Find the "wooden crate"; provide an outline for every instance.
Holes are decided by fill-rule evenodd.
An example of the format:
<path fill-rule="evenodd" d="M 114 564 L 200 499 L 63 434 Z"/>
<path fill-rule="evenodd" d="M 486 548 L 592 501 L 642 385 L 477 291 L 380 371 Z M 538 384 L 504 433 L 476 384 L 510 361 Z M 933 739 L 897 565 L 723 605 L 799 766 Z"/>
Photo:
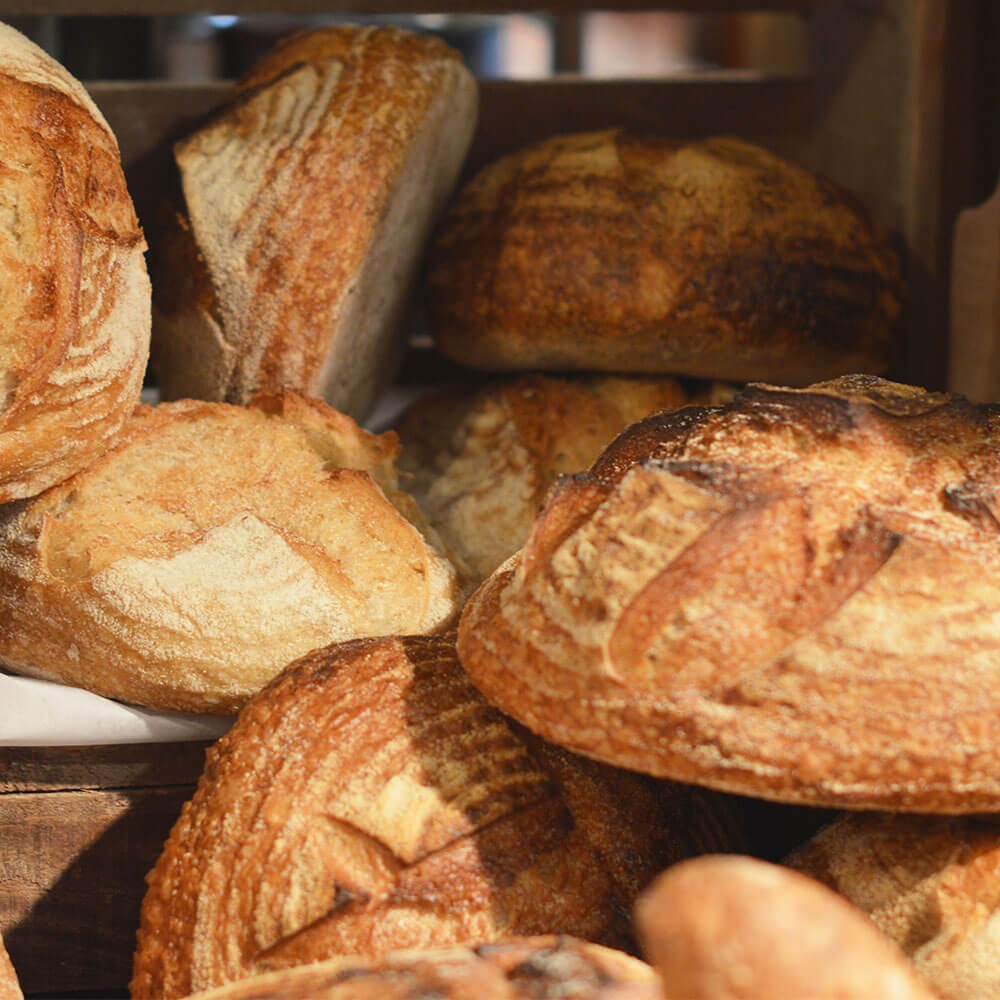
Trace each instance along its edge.
<path fill-rule="evenodd" d="M 805 17 L 812 46 L 812 69 L 801 77 L 731 72 L 649 80 L 594 81 L 567 75 L 540 82 L 490 81 L 483 83 L 480 123 L 468 165 L 469 172 L 501 154 L 558 132 L 622 125 L 634 130 L 683 137 L 730 133 L 760 141 L 849 186 L 899 239 L 912 292 L 906 339 L 896 373 L 907 380 L 938 387 L 944 383 L 946 287 L 950 230 L 955 213 L 978 195 L 973 107 L 976 83 L 973 41 L 989 0 L 616 0 L 601 9 L 718 11 L 787 10 Z M 143 879 L 202 767 L 204 744 L 34 750 L 0 749 L 0 927 L 27 991 L 123 991 L 127 983 Z M 168 174 L 168 144 L 221 98 L 223 85 L 93 83 L 90 88 L 118 136 L 141 220 L 149 220 Z M 219 12 L 359 10 L 347 0 L 130 0 L 0 0 L 0 16 L 55 13 L 186 13 L 210 7 Z M 528 0 L 435 0 L 424 11 L 536 10 Z M 412 11 L 412 0 L 366 0 L 365 14 Z M 586 0 L 548 0 L 549 11 L 573 19 L 590 6 Z"/>

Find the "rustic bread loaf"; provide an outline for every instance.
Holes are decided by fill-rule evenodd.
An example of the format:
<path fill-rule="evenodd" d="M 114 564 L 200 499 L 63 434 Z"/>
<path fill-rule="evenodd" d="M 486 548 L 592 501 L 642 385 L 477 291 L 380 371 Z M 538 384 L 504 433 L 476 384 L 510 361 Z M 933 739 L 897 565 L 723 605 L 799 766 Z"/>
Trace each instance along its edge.
<path fill-rule="evenodd" d="M 455 50 L 434 39 L 392 28 L 343 25 L 300 34 L 278 45 L 238 86 L 217 117 L 175 147 L 185 203 L 156 270 L 154 362 L 165 399 L 187 396 L 245 404 L 255 393 L 290 389 L 324 397 L 341 411 L 360 417 L 391 376 L 402 350 L 405 312 L 430 227 L 454 184 L 472 136 L 477 112 L 476 84 Z"/>
<path fill-rule="evenodd" d="M 647 965 L 619 951 L 566 937 L 516 938 L 475 947 L 454 946 L 396 952 L 368 964 L 356 958 L 331 959 L 321 963 L 268 973 L 198 994 L 196 1000 L 634 1000 L 663 1000 L 657 975 Z"/>
<path fill-rule="evenodd" d="M 0 937 L 0 1000 L 23 1000 L 23 995 L 14 969 L 3 943 Z"/>
<path fill-rule="evenodd" d="M 80 84 L 48 55 L 15 30 L 0 23 L 0 396 L 0 503 L 35 495 L 85 467 L 104 451 L 138 401 L 150 344 L 150 289 L 143 256 L 145 245 L 126 186 L 116 140 L 103 116 Z"/>
<path fill-rule="evenodd" d="M 453 568 L 421 530 L 422 517 L 411 499 L 396 489 L 394 435 L 375 437 L 323 404 L 292 396 L 263 398 L 252 408 L 186 401 L 139 409 L 110 451 L 92 467 L 35 499 L 0 510 L 0 662 L 18 672 L 60 680 L 109 696 L 157 708 L 212 712 L 232 712 L 294 657 L 331 641 L 406 629 L 420 633 L 444 626 L 456 613 L 460 596 Z"/>
<path fill-rule="evenodd" d="M 1000 810 L 1000 546 L 1000 409 L 863 376 L 797 390 L 755 385 L 726 406 L 663 413 L 626 430 L 586 475 L 564 478 L 554 491 L 523 550 L 489 579 L 470 600 L 460 621 L 458 648 L 464 667 L 487 698 L 546 738 L 620 766 L 778 801 L 949 813 Z"/>
<path fill-rule="evenodd" d="M 679 864 L 660 877 L 636 905 L 637 924 L 645 952 L 662 977 L 665 1000 L 931 1000 L 935 995 L 922 983 L 894 944 L 882 936 L 856 909 L 822 885 L 794 871 L 746 857 L 704 857 Z"/>
<path fill-rule="evenodd" d="M 607 444 L 627 426 L 656 411 L 692 403 L 729 399 L 733 393 L 720 383 L 688 392 L 676 379 L 602 377 L 570 379 L 534 375 L 500 381 L 480 388 L 448 388 L 420 400 L 407 412 L 397 427 L 402 446 L 398 468 L 409 477 L 403 480 L 445 542 L 481 581 L 524 544 L 549 489 L 559 475 L 587 470 Z"/>
<path fill-rule="evenodd" d="M 314 652 L 299 660 L 243 709 L 233 730 L 209 752 L 207 769 L 148 880 L 131 987 L 133 997 L 163 1000 L 259 973 L 346 954 L 377 958 L 394 949 L 493 939 L 513 934 L 569 933 L 615 947 L 632 941 L 627 913 L 636 895 L 667 863 L 733 840 L 739 832 L 725 802 L 698 789 L 660 783 L 575 757 L 530 735 L 483 702 L 458 666 L 452 637 L 364 639 Z"/>
<path fill-rule="evenodd" d="M 917 971 L 946 1000 L 979 1000 L 1000 995 L 1000 827 L 995 818 L 953 818 L 875 814 L 850 814 L 827 827 L 789 857 L 786 863 L 836 890 L 862 911 L 911 958 Z"/>
<path fill-rule="evenodd" d="M 853 200 L 836 186 L 743 141 L 720 138 L 685 144 L 606 131 L 557 137 L 503 159 L 482 171 L 461 193 L 444 220 L 431 257 L 427 295 L 429 327 L 441 351 L 460 363 L 491 370 L 541 369 L 675 373 L 740 381 L 762 379 L 798 385 L 854 371 L 885 371 L 891 334 L 900 310 L 899 266 L 894 254 Z"/>

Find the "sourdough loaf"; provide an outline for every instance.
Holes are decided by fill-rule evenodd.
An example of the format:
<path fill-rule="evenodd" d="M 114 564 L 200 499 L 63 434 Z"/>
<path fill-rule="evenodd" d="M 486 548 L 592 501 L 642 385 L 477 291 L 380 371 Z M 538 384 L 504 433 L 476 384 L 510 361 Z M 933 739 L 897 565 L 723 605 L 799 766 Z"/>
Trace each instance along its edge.
<path fill-rule="evenodd" d="M 763 379 L 799 385 L 854 371 L 884 372 L 893 328 L 900 311 L 899 265 L 892 250 L 851 197 L 831 183 L 745 142 L 725 137 L 685 144 L 606 131 L 556 137 L 490 165 L 465 187 L 444 219 L 431 256 L 427 294 L 429 327 L 441 351 L 460 363 L 491 370 L 534 369 L 675 373 L 740 381 Z"/>
<path fill-rule="evenodd" d="M 395 949 L 494 939 L 513 934 L 567 933 L 617 947 L 631 942 L 628 910 L 637 893 L 668 863 L 734 840 L 738 830 L 725 802 L 697 789 L 660 783 L 571 755 L 532 736 L 488 706 L 475 692 L 457 663 L 452 636 L 360 640 L 314 652 L 299 660 L 243 709 L 233 730 L 209 752 L 207 768 L 148 881 L 136 951 L 132 997 L 164 1000 L 259 973 L 349 954 L 375 959 Z"/>
<path fill-rule="evenodd" d="M 872 922 L 909 956 L 918 972 L 946 1000 L 975 1000 L 1000 995 L 1000 826 L 994 817 L 956 818 L 878 814 L 850 814 L 828 826 L 790 856 L 785 863 L 834 889 L 871 918 Z"/>
<path fill-rule="evenodd" d="M 324 397 L 340 410 L 360 417 L 392 375 L 401 352 L 405 314 L 425 241 L 461 167 L 476 122 L 476 85 L 456 51 L 434 39 L 392 28 L 343 25 L 301 34 L 281 43 L 244 78 L 214 119 L 175 147 L 185 201 L 156 270 L 154 363 L 165 398 L 187 396 L 245 404 L 258 391 L 292 390 Z"/>
<path fill-rule="evenodd" d="M 662 977 L 665 1000 L 886 1000 L 935 1000 L 932 991 L 922 983 L 894 944 L 874 929 L 860 912 L 822 885 L 794 871 L 746 857 L 715 856 L 685 861 L 663 874 L 637 903 L 637 922 L 645 953 Z"/>
<path fill-rule="evenodd" d="M 621 952 L 564 936 L 519 938 L 473 947 L 453 946 L 391 953 L 381 960 L 365 963 L 357 959 L 331 959 L 322 963 L 264 974 L 197 995 L 196 1000 L 430 1000 L 630 1000 L 662 1000 L 658 977 L 647 965 Z"/>
<path fill-rule="evenodd" d="M 859 376 L 798 390 L 754 385 L 725 407 L 686 409 L 653 417 L 624 432 L 587 474 L 560 480 L 523 550 L 480 587 L 462 613 L 458 646 L 463 665 L 487 698 L 548 739 L 619 765 L 778 801 L 952 813 L 1000 810 L 999 566 L 1000 408 Z"/>
<path fill-rule="evenodd" d="M 148 353 L 150 330 L 150 289 L 143 256 L 145 245 L 125 183 L 117 143 L 105 119 L 79 82 L 43 51 L 9 26 L 0 25 L 0 458 L 0 503 L 38 494 L 88 465 L 104 451 L 139 399 Z"/>
<path fill-rule="evenodd" d="M 261 398 L 253 408 L 185 401 L 138 409 L 109 453 L 85 471 L 39 497 L 0 510 L 0 662 L 17 672 L 59 680 L 154 708 L 223 713 L 233 711 L 297 655 L 332 641 L 405 629 L 421 632 L 444 626 L 455 614 L 460 596 L 453 567 L 421 530 L 422 517 L 411 499 L 396 489 L 394 436 L 374 437 L 324 404 L 289 395 Z"/>
<path fill-rule="evenodd" d="M 0 938 L 0 1000 L 24 1000 L 15 971 L 5 948 L 2 938 Z"/>
<path fill-rule="evenodd" d="M 480 581 L 522 546 L 555 478 L 587 469 L 611 440 L 627 426 L 654 412 L 695 402 L 722 401 L 733 394 L 724 385 L 704 385 L 688 391 L 674 378 L 587 377 L 571 379 L 535 375 L 498 381 L 480 388 L 446 388 L 415 403 L 397 426 L 401 441 L 400 470 L 409 477 L 403 480 L 443 539 Z"/>

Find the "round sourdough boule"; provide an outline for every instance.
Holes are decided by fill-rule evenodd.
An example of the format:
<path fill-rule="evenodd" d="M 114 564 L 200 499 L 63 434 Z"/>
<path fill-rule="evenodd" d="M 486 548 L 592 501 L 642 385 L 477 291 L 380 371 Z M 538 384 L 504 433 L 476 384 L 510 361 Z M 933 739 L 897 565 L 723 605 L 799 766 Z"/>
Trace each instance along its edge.
<path fill-rule="evenodd" d="M 747 857 L 714 856 L 684 862 L 665 872 L 637 902 L 636 921 L 644 951 L 662 978 L 665 1000 L 928 1000 L 935 996 L 919 979 L 895 945 L 876 930 L 861 913 L 829 889 L 799 873 Z"/>
<path fill-rule="evenodd" d="M 454 184 L 475 130 L 478 85 L 457 51 L 433 37 L 388 26 L 336 25 L 285 38 L 242 79 L 214 118 L 174 147 L 185 205 L 158 248 L 155 290 L 154 366 L 165 398 L 196 397 L 244 404 L 257 393 L 290 390 L 325 398 L 337 408 L 360 419 L 392 377 L 405 350 L 407 312 L 429 232 Z"/>
<path fill-rule="evenodd" d="M 867 377 L 853 377 L 798 390 L 754 385 L 723 407 L 685 409 L 652 417 L 622 433 L 587 474 L 563 479 L 555 488 L 525 547 L 475 592 L 460 618 L 458 649 L 464 667 L 486 698 L 549 740 L 611 763 L 760 798 L 804 804 L 952 813 L 1000 810 L 1000 409 Z"/>
<path fill-rule="evenodd" d="M 15 971 L 5 948 L 2 938 L 0 938 L 0 1000 L 24 1000 Z"/>
<path fill-rule="evenodd" d="M 78 81 L 38 47 L 9 26 L 0 24 L 0 504 L 35 495 L 82 469 L 104 452 L 138 401 L 150 347 L 150 287 L 143 257 L 145 245 L 125 183 L 117 142 L 102 114 Z"/>
<path fill-rule="evenodd" d="M 627 426 L 658 410 L 731 398 L 734 390 L 720 384 L 686 388 L 674 378 L 583 377 L 572 379 L 533 375 L 498 381 L 480 388 L 450 387 L 418 401 L 397 425 L 402 447 L 398 464 L 406 485 L 443 539 L 481 581 L 522 546 L 550 488 L 558 476 L 587 469 L 611 440 Z"/>
<path fill-rule="evenodd" d="M 567 933 L 618 948 L 632 943 L 628 911 L 636 895 L 668 863 L 740 837 L 727 801 L 698 789 L 663 783 L 575 757 L 528 734 L 483 701 L 458 666 L 453 636 L 364 639 L 307 654 L 244 707 L 234 727 L 209 753 L 206 770 L 192 799 L 185 807 L 148 882 L 137 946 L 131 996 L 164 1000 L 255 974 L 343 955 L 377 958 L 395 949 L 494 939 L 510 935 Z"/>
<path fill-rule="evenodd" d="M 0 662 L 14 671 L 75 684 L 97 693 L 159 709 L 221 713 L 232 712 L 298 655 L 332 641 L 405 629 L 424 633 L 444 626 L 455 616 L 461 596 L 454 570 L 421 529 L 422 516 L 411 499 L 396 489 L 395 435 L 373 436 L 323 403 L 292 396 L 261 398 L 252 408 L 188 401 L 139 408 L 106 455 L 85 471 L 39 497 L 0 510 Z"/>
<path fill-rule="evenodd" d="M 191 1000 L 430 1000 L 630 1000 L 663 1000 L 658 977 L 648 965 L 622 952 L 563 936 L 516 938 L 474 947 L 455 946 L 395 952 L 368 964 L 356 958 L 342 958 L 261 975 L 200 994 Z"/>
<path fill-rule="evenodd" d="M 951 818 L 881 814 L 851 814 L 838 819 L 787 858 L 784 863 L 831 887 L 869 916 L 873 923 L 908 955 L 918 972 L 946 1000 L 973 1000 L 1000 995 L 1000 822 L 994 817 Z"/>
<path fill-rule="evenodd" d="M 727 137 L 686 144 L 605 131 L 556 137 L 503 159 L 486 168 L 463 189 L 442 222 L 431 256 L 427 284 L 428 326 L 441 352 L 460 363 L 489 370 L 540 369 L 672 373 L 736 381 L 777 380 L 797 385 L 854 371 L 885 372 L 892 333 L 901 310 L 901 284 L 897 256 L 852 198 L 833 184 L 748 143 Z"/>

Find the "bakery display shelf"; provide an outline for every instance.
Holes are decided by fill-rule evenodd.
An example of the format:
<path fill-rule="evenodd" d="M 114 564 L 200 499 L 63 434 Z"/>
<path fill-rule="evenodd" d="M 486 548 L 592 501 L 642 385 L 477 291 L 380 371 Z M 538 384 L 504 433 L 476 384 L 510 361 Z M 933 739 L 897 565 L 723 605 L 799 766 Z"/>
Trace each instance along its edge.
<path fill-rule="evenodd" d="M 505 153 L 555 133 L 615 126 L 684 138 L 729 132 L 762 142 L 849 187 L 870 207 L 878 223 L 893 230 L 904 253 L 911 294 L 903 356 L 896 371 L 913 382 L 940 386 L 944 377 L 946 296 L 951 226 L 958 211 L 975 200 L 975 137 L 971 59 L 957 57 L 976 51 L 977 16 L 990 5 L 970 0 L 814 0 L 626 0 L 598 5 L 574 0 L 549 0 L 544 8 L 555 15 L 594 9 L 723 12 L 782 10 L 802 13 L 810 32 L 813 63 L 802 78 L 726 73 L 649 80 L 597 80 L 566 76 L 537 81 L 483 80 L 480 119 L 466 173 Z M 0 927 L 27 992 L 122 991 L 127 984 L 144 878 L 203 766 L 205 742 L 104 747 L 0 748 Z M 119 139 L 129 183 L 151 242 L 157 201 L 170 175 L 170 143 L 219 103 L 225 84 L 88 83 Z M 0 0 L 0 19 L 16 15 L 220 12 L 334 12 L 393 13 L 413 10 L 412 0 L 378 0 L 356 5 L 343 0 L 216 0 Z M 414 350 L 403 376 L 417 382 L 444 377 L 452 370 L 423 344 Z M 536 3 L 438 0 L 422 12 L 538 10 Z"/>

